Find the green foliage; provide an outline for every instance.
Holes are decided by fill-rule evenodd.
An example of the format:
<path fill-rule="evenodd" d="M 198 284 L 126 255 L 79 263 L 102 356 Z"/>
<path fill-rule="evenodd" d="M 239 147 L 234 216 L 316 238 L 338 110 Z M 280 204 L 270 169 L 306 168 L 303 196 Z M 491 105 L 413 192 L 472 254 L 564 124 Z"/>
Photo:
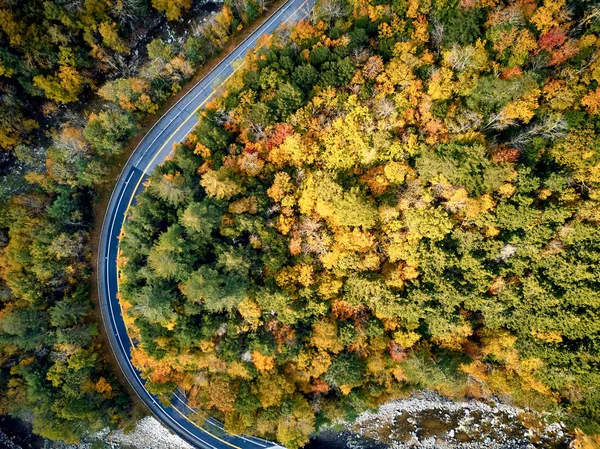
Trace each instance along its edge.
<path fill-rule="evenodd" d="M 324 377 L 328 384 L 334 387 L 339 387 L 346 386 L 353 387 L 360 386 L 364 381 L 364 376 L 365 372 L 364 361 L 351 354 L 346 353 L 342 353 L 335 358 Z"/>
<path fill-rule="evenodd" d="M 425 150 L 420 156 L 416 165 L 420 175 L 423 179 L 432 181 L 436 176 L 441 174 L 453 184 L 465 187 L 470 195 L 477 196 L 497 190 L 510 173 L 511 167 L 506 165 L 495 163 L 487 157 L 485 147 L 479 144 L 463 145 L 453 143 L 449 144 L 441 144 L 432 149 Z"/>
<path fill-rule="evenodd" d="M 33 423 L 34 433 L 75 444 L 83 436 L 108 427 L 130 426 L 133 419 L 131 403 L 103 358 L 108 349 L 101 344 L 89 294 L 92 254 L 89 233 L 93 226 L 93 203 L 99 186 L 112 180 L 107 174 L 147 114 L 156 112 L 159 106 L 193 76 L 198 66 L 225 46 L 241 20 L 247 23 L 265 11 L 254 0 L 237 2 L 234 9 L 224 6 L 197 34 L 168 44 L 156 38 L 147 45 L 148 59 L 137 47 L 148 34 L 148 25 L 159 29 L 166 19 L 152 19 L 152 4 L 173 20 L 191 7 L 191 2 L 110 0 L 63 1 L 25 0 L 0 5 L 0 150 L 0 231 L 0 413 L 22 417 Z M 168 212 L 156 202 L 135 211 L 146 227 L 129 232 L 128 244 L 136 245 L 145 260 L 153 261 L 152 280 L 135 291 L 131 314 L 137 318 L 145 338 L 165 338 L 166 326 L 173 326 L 178 315 L 172 309 L 184 306 L 173 299 L 173 282 L 196 263 L 211 233 L 205 211 L 215 211 L 214 231 L 220 226 L 221 205 L 192 197 L 188 182 L 198 183 L 198 156 L 191 154 L 176 159 L 181 169 L 176 173 L 156 171 L 153 194 L 170 205 L 170 228 L 157 218 Z M 195 199 L 207 209 L 191 209 L 178 226 L 174 209 Z M 227 134 L 218 123 L 212 130 L 213 141 L 227 149 Z M 153 356 L 166 353 L 156 342 L 147 346 Z M 187 232 L 198 241 L 178 247 Z M 123 272 L 141 281 L 142 277 L 128 266 Z M 174 385 L 157 382 L 156 389 L 165 392 Z M 153 241 L 160 236 L 163 246 L 153 250 Z M 201 228 L 193 221 L 201 218 L 206 222 Z M 144 322 L 161 323 L 145 327 Z M 235 285 L 229 276 L 224 282 Z"/>
<path fill-rule="evenodd" d="M 443 43 L 449 47 L 455 44 L 464 45 L 473 44 L 477 39 L 481 37 L 483 25 L 486 19 L 486 12 L 484 8 L 465 8 L 453 7 L 449 6 L 443 9 L 439 19 L 444 29 Z"/>
<path fill-rule="evenodd" d="M 480 384 L 483 394 L 511 394 L 516 403 L 570 415 L 570 423 L 593 433 L 597 427 L 597 349 L 599 341 L 596 265 L 600 262 L 598 192 L 600 177 L 595 113 L 600 109 L 589 70 L 596 70 L 584 27 L 564 35 L 575 41 L 562 47 L 562 36 L 545 35 L 551 29 L 570 29 L 561 8 L 520 12 L 524 26 L 510 20 L 521 6 L 511 2 L 490 9 L 468 4 L 418 2 L 360 5 L 348 16 L 345 2 L 321 1 L 316 14 L 328 23 L 303 23 L 246 60 L 246 66 L 201 115 L 199 125 L 166 165 L 154 174 L 127 226 L 122 246 L 124 261 L 121 291 L 143 345 L 145 375 L 166 385 L 175 380 L 189 386 L 190 399 L 223 418 L 228 430 L 276 437 L 287 447 L 300 447 L 318 422 L 334 422 L 341 416 L 352 418 L 411 387 L 435 389 L 458 398 Z M 317 421 L 307 401 L 320 411 Z M 176 239 L 164 245 L 176 228 Z M 165 363 L 175 371 L 165 375 Z"/>
<path fill-rule="evenodd" d="M 119 154 L 122 150 L 126 141 L 130 138 L 137 128 L 132 115 L 126 112 L 117 111 L 109 112 L 101 112 L 97 115 L 91 116 L 83 132 L 86 139 L 100 155 L 112 155 Z"/>

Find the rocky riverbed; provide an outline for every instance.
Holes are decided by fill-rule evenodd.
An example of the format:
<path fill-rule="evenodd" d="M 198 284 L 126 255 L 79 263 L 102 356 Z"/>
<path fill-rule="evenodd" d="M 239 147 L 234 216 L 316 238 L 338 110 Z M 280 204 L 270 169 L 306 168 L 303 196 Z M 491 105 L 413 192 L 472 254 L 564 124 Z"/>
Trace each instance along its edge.
<path fill-rule="evenodd" d="M 356 421 L 342 431 L 326 430 L 314 438 L 306 449 L 530 449 L 565 449 L 571 447 L 572 438 L 562 424 L 557 422 L 547 422 L 539 413 L 514 407 L 496 400 L 476 401 L 453 401 L 430 391 L 423 391 L 405 399 L 401 399 L 384 404 L 377 412 L 362 413 Z M 10 440 L 1 440 L 4 434 L 0 433 L 0 446 L 15 449 L 41 448 L 54 449 L 192 449 L 188 444 L 172 434 L 152 417 L 147 417 L 139 421 L 134 431 L 126 434 L 121 431 L 103 432 L 90 436 L 89 440 L 79 445 L 61 445 L 49 442 L 33 446 L 21 446 L 11 439 L 9 445 L 3 446 Z"/>
<path fill-rule="evenodd" d="M 356 421 L 341 432 L 325 431 L 311 445 L 311 449 L 337 448 L 352 449 L 406 449 L 410 448 L 437 449 L 494 449 L 531 448 L 558 449 L 570 447 L 572 438 L 561 423 L 547 423 L 540 414 L 527 410 L 517 408 L 494 400 L 482 401 L 465 401 L 457 402 L 443 397 L 434 392 L 419 392 L 411 397 L 386 403 L 376 412 L 363 413 Z"/>

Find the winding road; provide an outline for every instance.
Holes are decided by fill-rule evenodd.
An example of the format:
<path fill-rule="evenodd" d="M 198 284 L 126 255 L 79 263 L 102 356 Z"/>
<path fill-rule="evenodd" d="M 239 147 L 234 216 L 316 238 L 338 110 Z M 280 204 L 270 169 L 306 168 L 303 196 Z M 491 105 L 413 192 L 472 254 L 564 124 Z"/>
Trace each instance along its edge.
<path fill-rule="evenodd" d="M 181 142 L 197 123 L 197 112 L 240 66 L 236 63 L 251 49 L 255 47 L 260 36 L 270 33 L 283 24 L 307 17 L 314 0 L 288 0 L 269 17 L 261 26 L 230 53 L 155 123 L 135 149 L 121 173 L 110 198 L 102 226 L 98 251 L 98 282 L 99 298 L 103 321 L 112 350 L 125 377 L 137 395 L 147 406 L 154 416 L 168 428 L 194 447 L 205 449 L 226 449 L 233 448 L 244 449 L 281 448 L 277 444 L 259 438 L 228 434 L 223 429 L 222 423 L 208 417 L 202 427 L 194 424 L 192 418 L 203 418 L 202 413 L 189 407 L 184 394 L 175 390 L 170 406 L 165 406 L 145 388 L 145 382 L 140 373 L 132 364 L 130 354 L 132 343 L 127 332 L 118 298 L 118 272 L 117 265 L 118 239 L 129 208 L 134 202 L 136 197 L 144 188 L 144 182 L 155 167 L 163 162 L 170 154 L 174 143 Z"/>

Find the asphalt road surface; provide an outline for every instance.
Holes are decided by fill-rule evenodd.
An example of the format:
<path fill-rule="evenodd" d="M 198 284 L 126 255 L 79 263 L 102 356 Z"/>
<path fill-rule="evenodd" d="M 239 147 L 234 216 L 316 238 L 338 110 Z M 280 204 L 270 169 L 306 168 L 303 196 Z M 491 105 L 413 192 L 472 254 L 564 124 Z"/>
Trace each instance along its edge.
<path fill-rule="evenodd" d="M 274 443 L 259 438 L 226 434 L 221 423 L 209 417 L 201 427 L 193 423 L 190 418 L 202 418 L 201 412 L 189 408 L 183 392 L 175 391 L 170 407 L 163 406 L 157 398 L 148 392 L 138 370 L 132 365 L 130 353 L 132 344 L 127 332 L 117 294 L 118 288 L 118 274 L 117 265 L 118 239 L 129 208 L 135 202 L 135 198 L 144 188 L 144 182 L 155 167 L 163 162 L 171 152 L 174 143 L 182 141 L 197 123 L 197 111 L 214 95 L 216 91 L 234 72 L 239 65 L 239 60 L 251 49 L 255 47 L 260 36 L 271 32 L 281 25 L 299 20 L 307 16 L 315 0 L 288 0 L 260 27 L 229 54 L 208 74 L 156 122 L 134 151 L 120 175 L 111 196 L 103 223 L 98 254 L 98 283 L 100 303 L 104 325 L 113 351 L 121 369 L 134 391 L 147 406 L 156 418 L 172 431 L 194 447 L 205 449 L 255 449 L 279 447 Z"/>

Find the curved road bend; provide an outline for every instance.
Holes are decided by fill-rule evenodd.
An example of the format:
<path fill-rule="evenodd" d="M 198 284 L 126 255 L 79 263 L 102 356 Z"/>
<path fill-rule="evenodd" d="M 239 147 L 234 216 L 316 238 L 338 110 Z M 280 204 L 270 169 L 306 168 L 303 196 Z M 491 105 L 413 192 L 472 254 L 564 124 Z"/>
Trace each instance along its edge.
<path fill-rule="evenodd" d="M 273 443 L 259 438 L 230 435 L 223 431 L 223 426 L 216 420 L 208 418 L 205 426 L 200 427 L 191 422 L 187 417 L 199 413 L 189 407 L 183 394 L 175 391 L 171 406 L 165 408 L 157 398 L 148 392 L 139 371 L 132 365 L 130 357 L 132 343 L 127 333 L 117 295 L 118 272 L 117 267 L 118 238 L 129 207 L 144 187 L 144 182 L 155 167 L 163 162 L 171 152 L 173 144 L 182 141 L 198 122 L 196 112 L 213 96 L 215 92 L 235 71 L 234 63 L 255 46 L 260 35 L 271 33 L 282 24 L 306 17 L 314 0 L 288 0 L 262 25 L 228 55 L 155 123 L 136 148 L 123 169 L 112 193 L 102 225 L 98 255 L 98 286 L 101 310 L 104 324 L 112 350 L 124 375 L 135 392 L 160 422 L 194 447 L 205 449 L 255 449 L 280 447 Z"/>

